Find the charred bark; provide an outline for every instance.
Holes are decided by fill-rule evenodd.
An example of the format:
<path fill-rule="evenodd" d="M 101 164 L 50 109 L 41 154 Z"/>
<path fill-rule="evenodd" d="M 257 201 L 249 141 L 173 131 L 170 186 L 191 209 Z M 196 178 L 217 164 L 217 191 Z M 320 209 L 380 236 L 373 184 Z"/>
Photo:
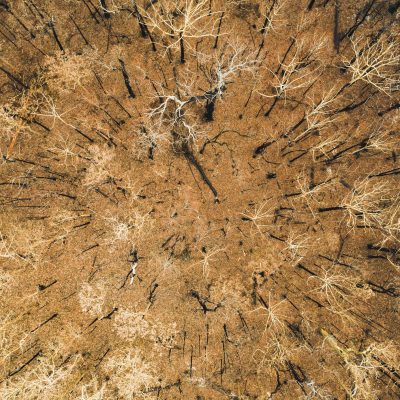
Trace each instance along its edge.
<path fill-rule="evenodd" d="M 135 98 L 136 96 L 131 85 L 129 76 L 127 71 L 125 65 L 124 61 L 122 59 L 118 59 L 120 63 L 121 67 L 121 69 L 125 85 L 129 94 L 128 98 Z"/>

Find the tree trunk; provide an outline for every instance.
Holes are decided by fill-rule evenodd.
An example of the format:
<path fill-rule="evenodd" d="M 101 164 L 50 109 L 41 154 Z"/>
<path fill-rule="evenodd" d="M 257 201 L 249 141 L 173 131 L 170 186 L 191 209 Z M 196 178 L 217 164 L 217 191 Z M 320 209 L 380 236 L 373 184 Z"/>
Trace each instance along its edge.
<path fill-rule="evenodd" d="M 180 63 L 183 64 L 185 63 L 185 52 L 184 47 L 183 34 L 181 31 L 179 34 L 180 53 Z"/>

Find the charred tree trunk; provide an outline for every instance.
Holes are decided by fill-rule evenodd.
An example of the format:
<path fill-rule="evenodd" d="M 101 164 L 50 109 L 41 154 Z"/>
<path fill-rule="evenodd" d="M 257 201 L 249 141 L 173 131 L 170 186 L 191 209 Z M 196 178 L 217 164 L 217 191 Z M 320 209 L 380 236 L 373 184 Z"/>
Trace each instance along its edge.
<path fill-rule="evenodd" d="M 368 16 L 370 12 L 376 1 L 377 0 L 372 0 L 368 3 L 367 3 L 361 11 L 357 13 L 356 19 L 354 24 L 341 36 L 340 41 L 344 39 L 346 37 L 350 38 L 356 31 L 364 22 Z"/>
<path fill-rule="evenodd" d="M 145 23 L 142 16 L 139 11 L 136 4 L 134 6 L 134 10 L 135 16 L 138 22 L 142 38 L 146 38 L 148 35 L 147 25 Z"/>
<path fill-rule="evenodd" d="M 100 0 L 100 3 L 103 10 L 103 14 L 106 19 L 112 18 L 111 17 L 111 15 L 107 8 L 107 5 L 105 0 Z"/>
<path fill-rule="evenodd" d="M 89 43 L 89 42 L 78 25 L 71 15 L 70 18 L 80 35 L 84 41 L 86 45 L 87 45 L 92 48 L 94 47 Z"/>
<path fill-rule="evenodd" d="M 217 34 L 213 48 L 216 49 L 218 45 L 218 42 L 221 28 L 222 22 L 225 12 L 222 12 L 219 22 L 217 33 Z"/>
<path fill-rule="evenodd" d="M 183 34 L 181 31 L 179 34 L 180 56 L 180 63 L 183 64 L 185 63 L 185 52 L 184 45 Z"/>
<path fill-rule="evenodd" d="M 54 26 L 54 22 L 52 21 L 51 20 L 48 24 L 48 25 L 51 29 L 53 34 L 53 36 L 60 50 L 64 53 L 64 49 L 60 41 Z"/>
<path fill-rule="evenodd" d="M 0 70 L 4 72 L 8 77 L 22 88 L 26 89 L 30 88 L 25 84 L 23 83 L 21 79 L 16 76 L 3 67 L 0 66 Z"/>
<path fill-rule="evenodd" d="M 215 109 L 215 98 L 211 98 L 213 99 L 207 100 L 205 108 L 206 109 L 204 115 L 204 120 L 207 122 L 213 121 L 213 116 Z"/>
<path fill-rule="evenodd" d="M 124 80 L 125 85 L 129 94 L 129 98 L 134 98 L 136 97 L 130 82 L 130 79 L 126 69 L 124 61 L 121 59 L 119 59 L 120 65 L 121 65 L 121 69 Z"/>
<path fill-rule="evenodd" d="M 339 0 L 336 0 L 335 3 L 334 20 L 333 39 L 334 49 L 335 49 L 337 53 L 339 53 L 340 41 L 339 21 Z"/>
<path fill-rule="evenodd" d="M 189 163 L 193 165 L 196 168 L 203 180 L 209 188 L 213 194 L 214 196 L 214 202 L 219 204 L 218 193 L 217 191 L 209 179 L 203 168 L 194 155 L 187 142 L 185 140 L 181 145 L 181 149 L 183 154 Z"/>
<path fill-rule="evenodd" d="M 309 0 L 308 4 L 306 9 L 308 10 L 306 11 L 311 11 L 315 3 L 315 0 Z"/>
<path fill-rule="evenodd" d="M 400 108 L 400 102 L 396 102 L 398 103 L 393 103 L 390 107 L 385 110 L 378 112 L 378 116 L 382 117 L 382 116 L 391 111 L 396 110 Z"/>
<path fill-rule="evenodd" d="M 273 102 L 270 107 L 264 114 L 265 117 L 268 117 L 274 108 L 277 103 L 279 99 L 278 95 L 277 97 L 275 97 Z"/>
<path fill-rule="evenodd" d="M 150 40 L 152 44 L 152 51 L 156 51 L 155 41 L 154 40 L 143 17 L 140 12 L 137 6 L 136 2 L 133 3 L 135 17 L 138 21 L 141 34 L 143 38 L 149 37 Z"/>

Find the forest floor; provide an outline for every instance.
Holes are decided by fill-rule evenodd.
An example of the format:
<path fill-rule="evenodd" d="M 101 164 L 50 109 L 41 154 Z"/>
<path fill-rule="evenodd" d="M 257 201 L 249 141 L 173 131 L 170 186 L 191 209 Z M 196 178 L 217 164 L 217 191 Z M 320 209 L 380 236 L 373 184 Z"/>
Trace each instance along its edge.
<path fill-rule="evenodd" d="M 399 6 L 399 1 L 272 0 L 268 1 L 94 1 L 0 0 L 0 286 L 0 399 L 205 399 L 366 399 L 398 399 L 400 395 L 399 309 L 400 281 Z"/>

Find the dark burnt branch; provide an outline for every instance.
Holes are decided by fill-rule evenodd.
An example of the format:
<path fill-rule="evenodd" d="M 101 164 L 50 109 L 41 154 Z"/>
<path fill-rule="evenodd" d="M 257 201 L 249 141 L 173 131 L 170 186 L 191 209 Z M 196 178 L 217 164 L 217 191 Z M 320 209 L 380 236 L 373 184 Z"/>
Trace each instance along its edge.
<path fill-rule="evenodd" d="M 267 141 L 261 144 L 262 145 L 257 146 L 253 153 L 253 158 L 257 157 L 257 156 L 262 154 L 268 147 L 274 143 L 276 142 L 274 141 Z"/>
<path fill-rule="evenodd" d="M 207 138 L 206 140 L 199 151 L 200 154 L 203 154 L 207 146 L 210 144 L 218 143 L 218 139 L 223 135 L 226 133 L 234 133 L 238 135 L 240 137 L 250 137 L 247 135 L 241 134 L 239 131 L 235 130 L 225 129 L 227 130 L 222 130 L 212 138 Z"/>
<path fill-rule="evenodd" d="M 118 309 L 117 307 L 114 307 L 109 313 L 99 319 L 99 320 L 110 319 L 111 319 L 112 315 L 119 310 Z"/>
<path fill-rule="evenodd" d="M 13 38 L 12 36 L 11 38 L 7 36 L 4 32 L 0 30 L 0 33 L 5 39 L 6 40 L 12 44 L 16 49 L 20 49 L 19 48 L 15 43 L 15 37 Z"/>
<path fill-rule="evenodd" d="M 29 87 L 25 84 L 22 81 L 22 80 L 15 75 L 10 72 L 6 69 L 4 67 L 0 66 L 0 70 L 4 72 L 9 78 L 11 80 L 21 87 L 21 88 L 28 89 Z"/>
<path fill-rule="evenodd" d="M 92 49 L 93 47 L 89 42 L 78 25 L 71 15 L 70 18 L 80 35 L 84 41 L 86 45 L 90 46 Z"/>
<path fill-rule="evenodd" d="M 278 393 L 278 392 L 282 386 L 282 382 L 280 381 L 280 377 L 278 369 L 275 368 L 276 378 L 276 385 L 273 391 L 270 393 L 269 397 L 271 400 L 273 396 Z"/>
<path fill-rule="evenodd" d="M 131 268 L 125 277 L 123 283 L 119 286 L 118 290 L 120 290 L 124 288 L 130 276 L 133 275 L 133 272 Z"/>
<path fill-rule="evenodd" d="M 306 8 L 307 11 L 311 11 L 314 6 L 315 2 L 315 0 L 309 0 L 309 1 Z"/>
<path fill-rule="evenodd" d="M 159 284 L 157 282 L 153 281 L 150 286 L 149 294 L 148 299 L 151 305 L 153 304 L 156 298 L 156 294 L 155 294 L 157 287 L 158 289 Z"/>
<path fill-rule="evenodd" d="M 87 0 L 94 9 L 95 11 L 103 21 L 104 17 L 100 11 L 95 4 L 93 4 L 92 0 Z"/>
<path fill-rule="evenodd" d="M 42 351 L 40 349 L 38 352 L 33 355 L 30 359 L 19 367 L 14 371 L 9 373 L 8 376 L 9 377 L 16 375 L 18 373 L 31 363 L 38 357 L 42 355 Z"/>
<path fill-rule="evenodd" d="M 307 295 L 304 295 L 304 299 L 309 301 L 316 305 L 319 308 L 324 308 L 324 307 L 321 303 Z"/>
<path fill-rule="evenodd" d="M 84 133 L 79 129 L 78 128 L 74 128 L 74 130 L 82 136 L 91 143 L 94 143 L 94 140 Z"/>
<path fill-rule="evenodd" d="M 318 212 L 320 212 L 320 213 L 333 211 L 342 210 L 344 209 L 344 207 L 338 206 L 334 206 L 332 207 L 322 207 L 318 208 Z"/>
<path fill-rule="evenodd" d="M 274 74 L 277 75 L 284 64 L 287 57 L 292 48 L 296 41 L 296 40 L 293 36 L 291 40 L 291 41 L 285 53 L 276 70 Z"/>
<path fill-rule="evenodd" d="M 96 368 L 100 365 L 103 360 L 107 355 L 110 351 L 112 349 L 108 348 L 105 352 L 99 359 L 98 363 L 95 365 L 95 369 Z"/>
<path fill-rule="evenodd" d="M 209 179 L 203 168 L 194 155 L 189 146 L 187 142 L 185 141 L 182 145 L 182 151 L 184 155 L 188 162 L 192 164 L 197 170 L 205 183 L 209 188 L 213 194 L 214 195 L 215 203 L 219 202 L 218 196 L 218 192 L 217 191 Z"/>
<path fill-rule="evenodd" d="M 346 32 L 344 32 L 340 39 L 341 42 L 345 37 L 350 38 L 356 31 L 364 22 L 368 16 L 370 12 L 376 1 L 377 0 L 370 0 L 364 7 L 364 8 L 357 13 L 355 22 L 354 23 Z"/>
<path fill-rule="evenodd" d="M 179 34 L 180 56 L 180 63 L 183 64 L 185 63 L 185 52 L 184 43 L 183 34 L 181 31 Z"/>
<path fill-rule="evenodd" d="M 89 12 L 91 16 L 95 21 L 96 23 L 100 23 L 101 22 L 97 19 L 96 14 L 98 13 L 101 17 L 101 15 L 97 9 L 98 8 L 94 7 L 95 9 L 95 11 L 92 11 L 92 10 L 88 4 L 87 4 L 85 0 L 82 0 L 82 1 L 85 5 Z"/>
<path fill-rule="evenodd" d="M 265 117 L 268 117 L 273 110 L 275 106 L 280 98 L 279 96 L 275 96 L 273 101 L 270 107 L 264 114 Z"/>
<path fill-rule="evenodd" d="M 222 307 L 220 303 L 215 303 L 206 298 L 198 293 L 196 290 L 192 289 L 189 293 L 191 297 L 192 297 L 197 300 L 201 307 L 204 314 L 208 312 L 215 312 L 218 308 Z M 209 306 L 206 304 L 209 304 L 213 306 Z"/>
<path fill-rule="evenodd" d="M 371 177 L 369 178 L 374 177 L 388 176 L 393 175 L 399 175 L 400 173 L 400 168 L 395 168 L 390 170 L 381 172 L 376 174 L 372 174 L 368 176 Z"/>
<path fill-rule="evenodd" d="M 384 115 L 387 113 L 392 112 L 390 111 L 396 110 L 400 108 L 400 102 L 396 102 L 398 103 L 393 103 L 390 107 L 382 111 L 378 112 L 378 116 L 382 117 Z"/>
<path fill-rule="evenodd" d="M 369 100 L 371 96 L 370 96 L 365 99 L 364 99 L 357 103 L 355 102 L 353 102 L 344 107 L 333 112 L 332 115 L 338 114 L 344 112 L 350 112 L 359 107 L 363 105 Z"/>
<path fill-rule="evenodd" d="M 7 10 L 22 27 L 25 31 L 29 33 L 29 34 L 32 39 L 36 37 L 34 33 L 30 30 L 29 29 L 13 12 L 12 10 L 8 9 Z"/>
<path fill-rule="evenodd" d="M 371 290 L 377 293 L 381 294 L 385 294 L 391 297 L 398 298 L 400 297 L 400 293 L 399 288 L 393 287 L 385 287 L 369 280 L 368 279 L 367 284 L 370 286 Z"/>
<path fill-rule="evenodd" d="M 337 153 L 330 158 L 324 161 L 328 164 L 336 160 L 342 156 L 347 152 L 357 147 L 359 147 L 359 150 L 362 150 L 364 148 L 368 141 L 368 138 L 364 139 L 360 142 L 353 144 L 342 150 Z"/>
<path fill-rule="evenodd" d="M 156 49 L 155 42 L 151 33 L 150 32 L 146 23 L 137 6 L 136 1 L 133 1 L 133 5 L 134 13 L 135 16 L 138 21 L 141 33 L 142 38 L 149 37 L 150 40 L 152 45 L 152 49 L 155 53 Z"/>
<path fill-rule="evenodd" d="M 256 57 L 257 60 L 259 56 L 261 52 L 261 51 L 264 47 L 265 43 L 265 35 L 267 28 L 270 23 L 270 17 L 273 10 L 277 2 L 277 0 L 273 0 L 273 1 L 266 15 L 262 26 L 260 30 L 262 37 Z"/>
<path fill-rule="evenodd" d="M 148 35 L 148 31 L 147 26 L 143 18 L 138 9 L 136 2 L 133 2 L 134 14 L 138 22 L 142 38 L 146 38 Z"/>
<path fill-rule="evenodd" d="M 126 69 L 124 61 L 121 59 L 119 59 L 120 65 L 121 65 L 121 69 L 125 85 L 129 94 L 128 98 L 134 98 L 136 97 L 131 85 L 129 76 Z"/>
<path fill-rule="evenodd" d="M 257 301 L 257 286 L 258 286 L 257 282 L 257 278 L 255 274 L 253 274 L 252 279 L 252 291 L 251 295 L 252 299 L 252 304 L 255 305 L 256 305 Z"/>
<path fill-rule="evenodd" d="M 275 6 L 277 2 L 277 0 L 273 0 L 273 1 L 267 13 L 263 23 L 262 27 L 260 31 L 261 34 L 264 35 L 269 24 L 270 20 L 271 13 L 272 13 Z"/>
<path fill-rule="evenodd" d="M 53 314 L 48 318 L 37 326 L 36 328 L 31 331 L 31 333 L 32 333 L 36 331 L 43 326 L 58 316 L 58 313 L 55 313 Z"/>
<path fill-rule="evenodd" d="M 334 47 L 337 53 L 339 52 L 340 42 L 341 41 L 339 27 L 339 11 L 340 13 L 339 6 L 339 0 L 335 0 L 334 20 L 333 39 Z"/>
<path fill-rule="evenodd" d="M 48 23 L 48 25 L 50 28 L 52 32 L 54 38 L 60 50 L 64 53 L 64 49 L 60 41 L 57 33 L 55 29 L 54 23 L 51 19 Z"/>
<path fill-rule="evenodd" d="M 391 373 L 394 377 L 393 379 L 393 377 L 389 375 L 389 377 L 394 384 L 397 388 L 400 388 L 400 372 L 396 370 L 396 368 L 391 366 L 379 357 L 373 354 L 372 353 L 372 357 L 381 364 L 381 366 Z"/>
<path fill-rule="evenodd" d="M 301 341 L 305 342 L 311 347 L 313 346 L 305 336 L 300 327 L 299 324 L 295 323 L 290 323 L 289 321 L 285 320 L 285 322 L 287 326 L 298 340 L 301 342 Z"/>
<path fill-rule="evenodd" d="M 216 49 L 218 45 L 218 42 L 220 34 L 223 18 L 225 14 L 225 12 L 222 12 L 221 15 L 219 22 L 218 29 L 217 28 L 217 33 L 215 41 L 213 48 Z"/>
<path fill-rule="evenodd" d="M 105 0 L 100 0 L 100 3 L 103 10 L 103 14 L 106 19 L 112 18 L 111 17 L 111 15 L 109 11 L 108 10 L 107 5 Z"/>
<path fill-rule="evenodd" d="M 305 271 L 312 276 L 317 276 L 317 274 L 316 274 L 312 271 L 303 265 L 304 264 L 298 263 L 296 266 L 296 267 Z"/>
<path fill-rule="evenodd" d="M 289 371 L 290 373 L 298 384 L 303 392 L 306 394 L 305 389 L 304 391 L 303 384 L 308 381 L 307 377 L 301 367 L 295 364 L 290 361 L 287 361 L 286 363 Z"/>
<path fill-rule="evenodd" d="M 38 289 L 39 291 L 43 291 L 54 285 L 56 282 L 57 284 L 57 280 L 55 280 L 49 284 L 45 285 L 41 284 L 38 285 Z"/>

